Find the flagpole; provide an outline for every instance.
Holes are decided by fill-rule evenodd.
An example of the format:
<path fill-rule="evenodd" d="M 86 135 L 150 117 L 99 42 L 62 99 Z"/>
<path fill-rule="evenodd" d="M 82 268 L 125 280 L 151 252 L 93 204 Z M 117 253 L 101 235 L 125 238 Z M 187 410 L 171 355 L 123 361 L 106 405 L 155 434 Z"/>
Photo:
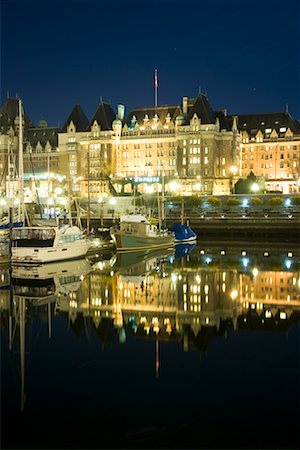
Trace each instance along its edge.
<path fill-rule="evenodd" d="M 158 84 L 157 69 L 155 69 L 154 85 L 155 89 L 155 107 L 157 107 L 157 100 L 158 88 Z"/>

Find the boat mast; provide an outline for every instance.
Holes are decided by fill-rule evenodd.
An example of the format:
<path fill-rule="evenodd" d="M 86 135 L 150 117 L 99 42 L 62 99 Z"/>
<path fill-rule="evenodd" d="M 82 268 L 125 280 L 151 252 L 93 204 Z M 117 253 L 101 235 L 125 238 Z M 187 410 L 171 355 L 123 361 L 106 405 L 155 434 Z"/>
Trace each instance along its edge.
<path fill-rule="evenodd" d="M 23 159 L 23 131 L 22 108 L 22 102 L 20 98 L 18 102 L 19 110 L 19 176 L 18 180 L 19 196 L 18 221 L 24 223 L 24 185 L 23 174 L 24 170 Z"/>

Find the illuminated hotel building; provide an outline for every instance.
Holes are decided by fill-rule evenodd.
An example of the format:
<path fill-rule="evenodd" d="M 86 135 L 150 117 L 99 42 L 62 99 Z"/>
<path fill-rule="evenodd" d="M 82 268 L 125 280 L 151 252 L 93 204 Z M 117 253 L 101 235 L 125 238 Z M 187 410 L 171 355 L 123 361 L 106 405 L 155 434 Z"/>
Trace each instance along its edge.
<path fill-rule="evenodd" d="M 74 195 L 81 198 L 87 198 L 89 192 L 91 199 L 98 198 L 103 194 L 128 193 L 133 191 L 133 183 L 138 184 L 138 190 L 144 192 L 148 189 L 161 190 L 163 181 L 167 192 L 172 191 L 176 181 L 177 192 L 185 194 L 229 194 L 239 177 L 246 177 L 251 172 L 265 179 L 266 190 L 290 193 L 299 192 L 300 124 L 287 112 L 228 116 L 226 110 L 213 110 L 206 96 L 201 93 L 195 99 L 184 97 L 179 105 L 135 108 L 126 115 L 124 105 L 118 105 L 117 115 L 110 104 L 101 101 L 92 119 L 87 118 L 79 105 L 75 105 L 62 128 L 48 127 L 46 121 L 40 121 L 39 127 L 34 127 L 25 112 L 24 141 L 24 166 L 25 180 L 32 191 L 39 189 L 42 198 L 46 188 L 52 190 L 63 181 L 65 188 Z M 8 141 L 12 143 L 17 160 L 18 114 L 16 99 L 8 99 L 0 110 L 0 154 L 1 190 L 5 191 L 5 180 L 7 173 L 7 162 Z"/>

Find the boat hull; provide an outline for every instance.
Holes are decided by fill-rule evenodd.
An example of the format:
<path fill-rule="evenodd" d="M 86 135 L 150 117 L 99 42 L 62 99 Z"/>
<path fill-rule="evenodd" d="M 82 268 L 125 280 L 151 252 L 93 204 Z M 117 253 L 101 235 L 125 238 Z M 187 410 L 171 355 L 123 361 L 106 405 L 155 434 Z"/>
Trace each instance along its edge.
<path fill-rule="evenodd" d="M 116 246 L 116 250 L 119 252 L 138 251 L 143 251 L 153 249 L 159 249 L 168 248 L 174 246 L 174 236 L 170 234 L 161 236 L 140 236 L 119 232 L 117 231 L 112 234 L 112 236 Z"/>
<path fill-rule="evenodd" d="M 17 264 L 38 264 L 74 259 L 84 257 L 91 246 L 91 242 L 86 241 L 82 241 L 72 242 L 62 245 L 60 245 L 54 248 L 52 247 L 13 247 L 11 259 L 12 263 Z"/>

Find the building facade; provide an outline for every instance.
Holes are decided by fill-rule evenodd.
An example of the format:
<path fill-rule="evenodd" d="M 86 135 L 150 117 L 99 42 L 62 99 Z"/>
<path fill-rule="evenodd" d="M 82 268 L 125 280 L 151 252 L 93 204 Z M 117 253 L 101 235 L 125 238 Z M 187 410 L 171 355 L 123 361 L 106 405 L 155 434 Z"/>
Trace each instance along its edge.
<path fill-rule="evenodd" d="M 289 193 L 299 192 L 300 167 L 300 123 L 287 112 L 228 116 L 226 110 L 213 110 L 206 96 L 202 93 L 193 99 L 184 96 L 180 105 L 134 108 L 126 117 L 124 105 L 119 105 L 116 114 L 109 103 L 101 102 L 91 120 L 86 117 L 80 105 L 75 105 L 63 127 L 50 127 L 42 120 L 36 128 L 24 111 L 24 174 L 28 196 L 33 202 L 38 197 L 44 201 L 48 198 L 66 194 L 85 199 L 99 200 L 102 196 L 119 193 L 131 193 L 135 185 L 140 192 L 165 191 L 186 195 L 197 194 L 221 195 L 232 193 L 234 184 L 239 178 L 247 177 L 250 172 L 264 179 L 267 190 Z M 14 177 L 13 166 L 18 167 L 18 111 L 16 99 L 8 99 L 0 110 L 0 153 L 1 191 L 3 196 L 7 191 L 7 179 Z M 9 151 L 14 155 L 8 163 Z"/>

